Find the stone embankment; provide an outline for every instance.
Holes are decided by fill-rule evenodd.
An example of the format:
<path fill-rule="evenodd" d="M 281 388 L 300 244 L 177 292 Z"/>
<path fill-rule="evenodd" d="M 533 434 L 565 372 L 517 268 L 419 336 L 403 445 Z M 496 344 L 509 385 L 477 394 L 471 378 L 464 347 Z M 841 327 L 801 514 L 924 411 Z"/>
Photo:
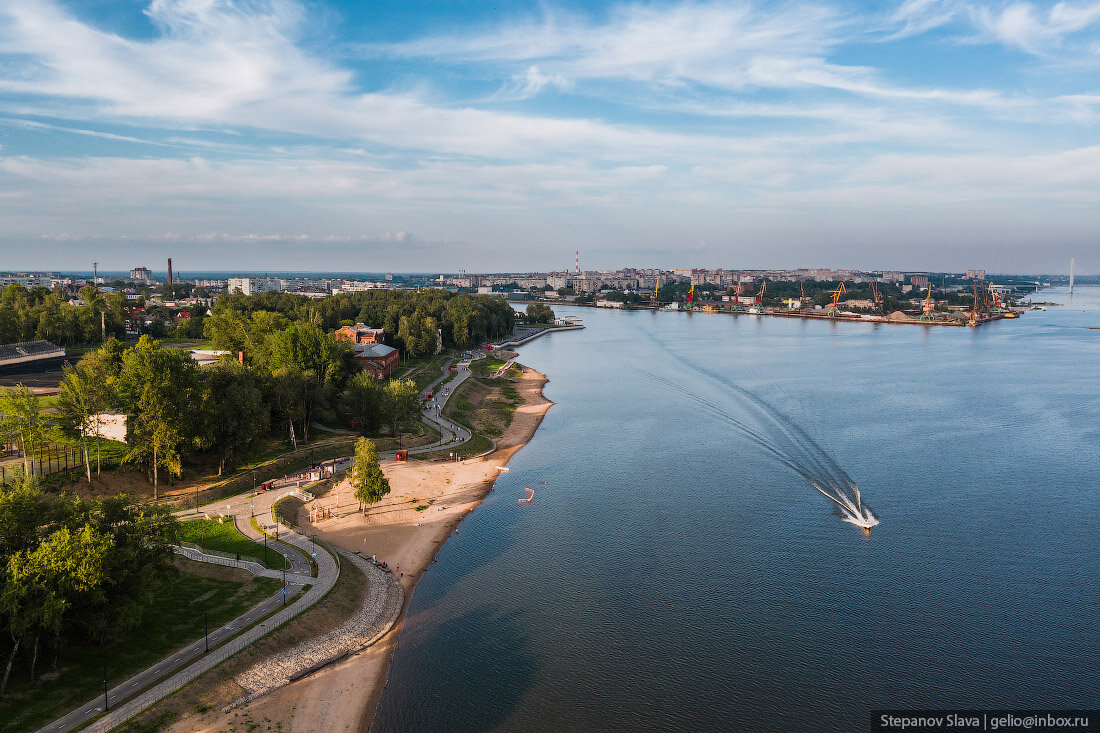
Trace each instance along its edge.
<path fill-rule="evenodd" d="M 367 579 L 368 587 L 363 603 L 353 617 L 329 633 L 302 643 L 291 649 L 277 654 L 256 664 L 236 677 L 236 681 L 249 693 L 223 708 L 227 712 L 286 684 L 372 644 L 389 630 L 396 621 L 404 602 L 404 592 L 401 586 L 388 574 L 360 556 L 340 551 L 342 556 L 362 569 Z"/>

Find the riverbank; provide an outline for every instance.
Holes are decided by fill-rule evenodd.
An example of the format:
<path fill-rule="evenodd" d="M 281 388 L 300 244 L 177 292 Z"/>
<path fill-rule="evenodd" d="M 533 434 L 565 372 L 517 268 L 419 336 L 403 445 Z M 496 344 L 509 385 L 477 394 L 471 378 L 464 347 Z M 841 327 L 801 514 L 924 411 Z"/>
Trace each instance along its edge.
<path fill-rule="evenodd" d="M 458 462 L 411 461 L 383 463 L 383 470 L 391 484 L 391 494 L 363 514 L 343 481 L 313 503 L 331 509 L 331 516 L 310 522 L 308 506 L 302 508 L 299 530 L 352 553 L 358 551 L 386 562 L 404 588 L 406 601 L 393 628 L 371 646 L 345 660 L 273 692 L 227 715 L 216 719 L 182 720 L 173 730 L 227 730 L 243 718 L 268 721 L 290 731 L 354 731 L 367 729 L 386 681 L 389 665 L 415 584 L 431 564 L 440 547 L 458 529 L 458 525 L 491 491 L 499 470 L 533 436 L 552 403 L 541 394 L 546 376 L 525 367 L 522 378 L 514 385 L 524 400 L 491 454 Z"/>

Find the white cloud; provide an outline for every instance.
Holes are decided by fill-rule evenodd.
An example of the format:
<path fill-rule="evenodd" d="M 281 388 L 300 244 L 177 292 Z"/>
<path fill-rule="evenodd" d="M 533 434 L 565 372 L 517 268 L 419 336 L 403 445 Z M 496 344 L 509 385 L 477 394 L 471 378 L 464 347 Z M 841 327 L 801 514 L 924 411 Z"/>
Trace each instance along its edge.
<path fill-rule="evenodd" d="M 1063 48 L 1075 34 L 1088 29 L 1100 22 L 1100 3 L 1076 4 L 1058 3 L 1045 12 L 1031 3 L 1023 2 L 1015 2 L 1001 7 L 983 6 L 973 6 L 970 11 L 976 25 L 989 38 L 1034 54 L 1050 53 Z M 1075 49 L 1079 44 L 1072 44 Z"/>
<path fill-rule="evenodd" d="M 895 29 L 890 36 L 891 40 L 918 35 L 952 22 L 959 11 L 957 0 L 905 0 L 894 11 L 889 18 L 889 26 Z"/>

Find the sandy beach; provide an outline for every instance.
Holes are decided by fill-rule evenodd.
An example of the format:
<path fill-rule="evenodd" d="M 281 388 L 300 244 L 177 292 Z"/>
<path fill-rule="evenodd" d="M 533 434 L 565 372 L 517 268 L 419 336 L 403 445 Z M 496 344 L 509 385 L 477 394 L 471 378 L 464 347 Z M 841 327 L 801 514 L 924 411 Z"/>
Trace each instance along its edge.
<path fill-rule="evenodd" d="M 340 549 L 372 555 L 388 564 L 410 598 L 416 583 L 446 539 L 455 532 L 459 524 L 489 493 L 501 467 L 530 440 L 552 403 L 541 394 L 546 377 L 526 367 L 515 387 L 525 400 L 489 455 L 457 462 L 387 461 L 381 466 L 391 485 L 391 493 L 363 514 L 344 481 L 301 509 L 299 532 L 310 533 Z M 394 628 L 375 644 L 341 662 L 266 695 L 237 711 L 253 720 L 269 721 L 288 731 L 366 731 L 386 681 L 390 659 L 397 644 L 408 600 Z M 172 730 L 223 730 L 229 719 L 213 720 L 204 716 L 202 721 L 182 719 Z M 309 507 L 330 509 L 329 515 L 310 522 Z"/>

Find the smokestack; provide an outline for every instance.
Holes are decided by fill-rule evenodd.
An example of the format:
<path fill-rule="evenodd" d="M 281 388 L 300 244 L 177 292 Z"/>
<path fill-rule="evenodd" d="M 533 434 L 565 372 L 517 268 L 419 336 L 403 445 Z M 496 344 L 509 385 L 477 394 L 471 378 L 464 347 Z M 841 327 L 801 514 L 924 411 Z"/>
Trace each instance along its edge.
<path fill-rule="evenodd" d="M 1075 259 L 1071 257 L 1070 268 L 1069 293 L 1072 297 L 1074 287 L 1075 267 Z"/>
<path fill-rule="evenodd" d="M 172 258 L 168 258 L 168 284 L 170 287 L 173 283 L 173 277 Z"/>
<path fill-rule="evenodd" d="M 244 365 L 244 351 L 239 351 L 238 354 L 238 360 L 241 365 Z"/>

